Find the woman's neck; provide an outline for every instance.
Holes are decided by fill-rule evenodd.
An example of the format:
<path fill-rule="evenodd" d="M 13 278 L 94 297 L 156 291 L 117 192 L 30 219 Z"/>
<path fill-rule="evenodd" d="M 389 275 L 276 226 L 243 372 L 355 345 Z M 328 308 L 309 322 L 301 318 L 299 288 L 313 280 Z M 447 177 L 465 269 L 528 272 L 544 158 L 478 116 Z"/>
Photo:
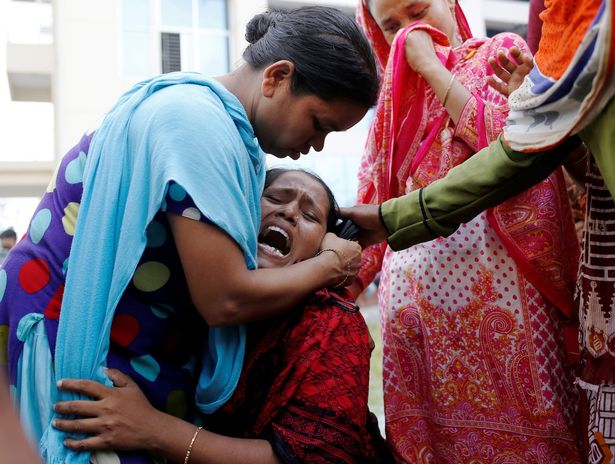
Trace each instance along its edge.
<path fill-rule="evenodd" d="M 214 77 L 218 81 L 239 100 L 247 114 L 249 120 L 253 125 L 254 119 L 254 115 L 260 93 L 260 88 L 262 77 L 259 72 L 247 64 L 242 64 L 240 67 L 230 73 L 220 76 Z"/>

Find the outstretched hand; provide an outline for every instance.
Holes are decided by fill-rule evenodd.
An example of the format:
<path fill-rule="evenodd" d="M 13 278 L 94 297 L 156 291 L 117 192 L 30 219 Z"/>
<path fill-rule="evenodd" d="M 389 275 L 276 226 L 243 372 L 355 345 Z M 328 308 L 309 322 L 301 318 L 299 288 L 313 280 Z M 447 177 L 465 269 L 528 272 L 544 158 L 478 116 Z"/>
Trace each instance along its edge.
<path fill-rule="evenodd" d="M 380 217 L 379 210 L 379 205 L 365 204 L 350 207 L 340 208 L 340 217 L 350 219 L 362 229 L 357 239 L 362 246 L 365 247 L 385 241 L 389 234 L 384 225 Z"/>
<path fill-rule="evenodd" d="M 156 429 L 164 429 L 161 425 L 163 415 L 152 406 L 134 381 L 126 375 L 115 369 L 108 369 L 106 373 L 115 386 L 111 388 L 94 381 L 74 379 L 63 379 L 58 384 L 59 389 L 83 394 L 93 398 L 93 400 L 69 401 L 55 403 L 54 409 L 57 413 L 80 417 L 73 419 L 55 419 L 52 423 L 53 427 L 63 431 L 91 435 L 83 439 L 65 439 L 65 446 L 75 450 L 93 450 L 104 449 L 131 450 L 152 449 L 152 443 L 155 439 Z"/>
<path fill-rule="evenodd" d="M 493 88 L 503 95 L 507 97 L 521 85 L 526 75 L 530 72 L 533 67 L 533 61 L 531 56 L 522 52 L 518 47 L 511 47 L 509 50 L 509 56 L 507 56 L 504 50 L 499 50 L 496 57 L 490 57 L 488 60 L 490 67 L 497 78 L 492 75 L 487 77 L 487 83 Z"/>

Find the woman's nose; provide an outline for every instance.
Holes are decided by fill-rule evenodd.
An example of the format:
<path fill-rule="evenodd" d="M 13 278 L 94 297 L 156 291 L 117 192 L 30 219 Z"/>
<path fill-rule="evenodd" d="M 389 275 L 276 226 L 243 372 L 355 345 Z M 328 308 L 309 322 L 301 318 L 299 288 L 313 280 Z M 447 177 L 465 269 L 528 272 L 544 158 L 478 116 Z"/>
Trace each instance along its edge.
<path fill-rule="evenodd" d="M 325 139 L 328 134 L 323 134 L 316 136 L 312 139 L 311 144 L 312 147 L 315 151 L 320 152 L 324 147 Z"/>
<path fill-rule="evenodd" d="M 299 212 L 297 207 L 292 204 L 290 204 L 278 212 L 278 215 L 282 217 L 286 220 L 293 224 L 297 224 Z"/>

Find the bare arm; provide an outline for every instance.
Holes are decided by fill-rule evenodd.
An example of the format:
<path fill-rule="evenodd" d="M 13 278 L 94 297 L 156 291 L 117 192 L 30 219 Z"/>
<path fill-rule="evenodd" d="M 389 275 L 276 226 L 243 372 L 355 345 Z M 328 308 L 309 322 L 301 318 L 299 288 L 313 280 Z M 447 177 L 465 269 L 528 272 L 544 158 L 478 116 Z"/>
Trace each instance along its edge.
<path fill-rule="evenodd" d="M 108 387 L 93 381 L 67 379 L 61 381 L 60 388 L 69 391 L 79 392 L 94 398 L 94 401 L 72 401 L 56 403 L 55 411 L 64 414 L 73 414 L 84 418 L 70 420 L 57 418 L 52 425 L 62 431 L 92 434 L 83 440 L 66 440 L 65 446 L 77 450 L 98 450 L 102 449 L 151 451 L 162 455 L 174 462 L 183 463 L 189 446 L 197 427 L 185 421 L 157 410 L 151 405 L 138 387 L 129 377 L 114 369 L 108 369 L 108 375 L 116 387 Z M 201 429 L 197 435 L 190 454 L 190 462 L 194 464 L 215 464 L 219 463 L 232 464 L 279 464 L 279 460 L 268 441 L 259 439 L 244 439 L 227 437 Z"/>
<path fill-rule="evenodd" d="M 356 243 L 340 239 L 333 234 L 327 234 L 320 249 L 336 249 L 340 253 L 328 252 L 288 267 L 271 269 L 248 270 L 241 250 L 229 236 L 216 226 L 170 214 L 169 221 L 187 280 L 191 297 L 198 311 L 210 326 L 220 326 L 240 324 L 272 317 L 292 308 L 310 294 L 320 289 L 338 284 L 349 274 L 346 282 L 350 283 L 360 268 L 360 246 Z"/>
<path fill-rule="evenodd" d="M 431 37 L 427 32 L 421 30 L 417 30 L 409 33 L 406 39 L 405 50 L 406 48 L 406 59 L 408 63 L 417 73 L 421 74 L 434 91 L 440 102 L 444 105 L 454 124 L 458 123 L 466 103 L 471 96 L 469 91 L 459 82 L 455 79 L 451 81 L 453 76 L 440 61 L 436 56 L 435 51 Z"/>

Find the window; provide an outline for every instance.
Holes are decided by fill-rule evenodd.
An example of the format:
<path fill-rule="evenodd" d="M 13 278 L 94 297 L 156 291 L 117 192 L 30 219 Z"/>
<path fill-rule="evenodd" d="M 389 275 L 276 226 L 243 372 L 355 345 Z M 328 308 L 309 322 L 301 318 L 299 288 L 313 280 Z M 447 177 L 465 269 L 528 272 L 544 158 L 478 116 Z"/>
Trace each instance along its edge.
<path fill-rule="evenodd" d="M 167 33 L 163 32 L 161 35 L 161 63 L 162 73 L 166 73 L 181 70 L 181 57 L 180 38 L 180 34 L 176 33 Z"/>
<path fill-rule="evenodd" d="M 130 77 L 143 77 L 160 72 L 185 71 L 197 71 L 207 75 L 223 74 L 229 70 L 229 41 L 227 0 L 122 0 L 122 73 Z"/>
<path fill-rule="evenodd" d="M 228 21 L 227 0 L 160 0 L 161 60 L 163 73 L 166 69 L 171 70 L 198 71 L 206 75 L 223 74 L 229 70 Z M 168 68 L 171 57 L 169 53 L 176 53 L 172 58 L 174 67 Z"/>
<path fill-rule="evenodd" d="M 150 12 L 150 0 L 123 0 L 122 5 L 122 29 L 123 33 L 122 40 L 122 74 L 132 77 L 144 77 L 153 73 L 150 49 L 150 25 L 151 21 Z"/>

